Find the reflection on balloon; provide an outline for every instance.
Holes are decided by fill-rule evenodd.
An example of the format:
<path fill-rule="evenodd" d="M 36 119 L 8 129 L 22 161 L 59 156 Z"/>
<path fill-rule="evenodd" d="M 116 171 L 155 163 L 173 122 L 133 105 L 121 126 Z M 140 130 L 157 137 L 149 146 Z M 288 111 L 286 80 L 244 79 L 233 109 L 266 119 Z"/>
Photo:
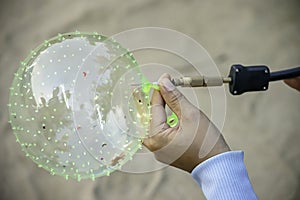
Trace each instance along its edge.
<path fill-rule="evenodd" d="M 144 87 L 140 88 L 130 87 L 131 83 L 148 83 L 140 72 L 136 61 L 133 56 L 122 47 L 117 42 L 95 33 L 93 34 L 76 32 L 74 33 L 60 34 L 38 46 L 22 64 L 15 75 L 10 92 L 9 112 L 11 125 L 18 142 L 27 156 L 50 173 L 79 180 L 87 178 L 94 179 L 99 176 L 108 175 L 126 163 L 141 146 L 142 138 L 146 136 L 150 119 L 149 108 L 149 89 Z"/>

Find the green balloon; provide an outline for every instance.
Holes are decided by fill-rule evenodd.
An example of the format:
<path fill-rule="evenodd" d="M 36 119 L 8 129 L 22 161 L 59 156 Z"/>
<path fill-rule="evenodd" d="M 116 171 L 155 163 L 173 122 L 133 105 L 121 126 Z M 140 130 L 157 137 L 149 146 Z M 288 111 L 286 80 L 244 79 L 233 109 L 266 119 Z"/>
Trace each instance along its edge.
<path fill-rule="evenodd" d="M 132 54 L 115 41 L 95 33 L 87 33 L 76 32 L 63 34 L 46 41 L 35 49 L 23 62 L 16 73 L 10 90 L 9 109 L 11 127 L 23 151 L 30 158 L 40 167 L 44 168 L 53 175 L 58 175 L 79 180 L 89 178 L 94 179 L 101 176 L 108 175 L 112 172 L 121 168 L 134 154 L 141 147 L 143 138 L 147 135 L 150 118 L 149 103 L 149 89 L 144 87 L 131 87 L 130 83 L 142 83 L 149 84 L 141 73 L 137 63 Z"/>

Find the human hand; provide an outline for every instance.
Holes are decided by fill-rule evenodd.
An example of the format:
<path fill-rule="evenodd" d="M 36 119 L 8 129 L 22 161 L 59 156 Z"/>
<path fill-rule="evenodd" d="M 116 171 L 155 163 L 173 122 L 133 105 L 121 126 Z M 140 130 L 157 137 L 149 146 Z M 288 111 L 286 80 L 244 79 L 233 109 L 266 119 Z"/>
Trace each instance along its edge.
<path fill-rule="evenodd" d="M 285 83 L 291 87 L 299 91 L 300 93 L 300 76 L 293 78 L 284 80 Z"/>
<path fill-rule="evenodd" d="M 215 126 L 207 117 L 206 115 L 187 100 L 182 94 L 171 82 L 169 74 L 163 74 L 159 80 L 160 90 L 154 90 L 152 95 L 151 106 L 151 111 L 152 117 L 150 125 L 149 137 L 145 139 L 143 143 L 148 149 L 154 153 L 157 160 L 181 169 L 190 172 L 200 163 L 213 156 L 230 150 L 219 130 Z M 170 127 L 166 122 L 167 118 L 165 107 L 166 103 L 177 116 L 179 120 L 178 124 L 174 127 Z"/>

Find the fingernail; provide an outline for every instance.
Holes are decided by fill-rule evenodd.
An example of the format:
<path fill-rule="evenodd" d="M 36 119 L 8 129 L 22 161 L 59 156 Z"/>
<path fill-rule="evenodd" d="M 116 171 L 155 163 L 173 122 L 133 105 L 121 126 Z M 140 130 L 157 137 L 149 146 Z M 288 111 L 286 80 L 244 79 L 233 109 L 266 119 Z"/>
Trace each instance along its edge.
<path fill-rule="evenodd" d="M 175 88 L 175 87 L 171 81 L 167 78 L 164 78 L 159 82 L 162 83 L 163 87 L 168 91 L 169 91 L 169 92 L 174 90 Z"/>

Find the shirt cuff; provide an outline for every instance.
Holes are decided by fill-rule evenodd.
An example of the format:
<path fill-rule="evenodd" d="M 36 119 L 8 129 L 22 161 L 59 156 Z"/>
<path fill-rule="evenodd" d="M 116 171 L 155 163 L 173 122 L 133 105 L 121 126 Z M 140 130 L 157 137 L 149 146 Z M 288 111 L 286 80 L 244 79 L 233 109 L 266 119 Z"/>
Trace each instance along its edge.
<path fill-rule="evenodd" d="M 244 161 L 244 153 L 241 151 L 230 151 L 215 156 L 208 159 L 197 166 L 192 172 L 192 176 L 200 186 L 202 188 L 203 192 L 207 199 L 219 200 L 220 199 L 224 200 L 228 199 L 233 200 L 237 199 L 240 200 L 254 200 L 258 199 L 254 191 L 250 182 Z"/>

